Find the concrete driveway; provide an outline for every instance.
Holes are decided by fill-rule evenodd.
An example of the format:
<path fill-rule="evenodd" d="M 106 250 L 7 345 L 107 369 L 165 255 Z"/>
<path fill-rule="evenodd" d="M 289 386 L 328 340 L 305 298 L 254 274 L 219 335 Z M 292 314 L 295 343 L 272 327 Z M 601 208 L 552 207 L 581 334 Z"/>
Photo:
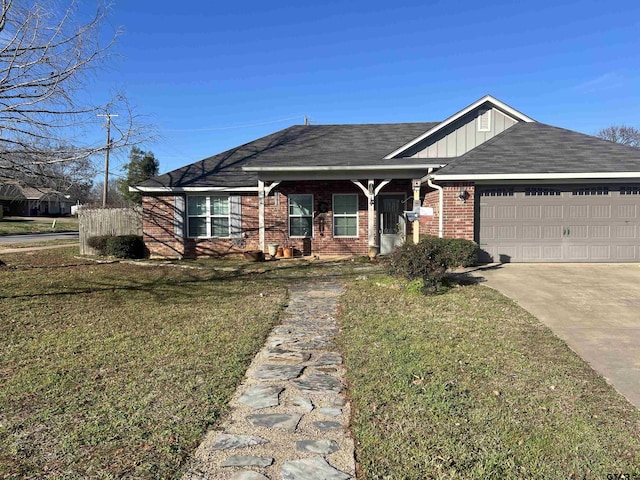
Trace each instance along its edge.
<path fill-rule="evenodd" d="M 549 327 L 633 404 L 640 408 L 640 264 L 506 264 L 497 267 L 478 270 L 473 275 L 485 278 L 486 284 L 511 298 Z"/>

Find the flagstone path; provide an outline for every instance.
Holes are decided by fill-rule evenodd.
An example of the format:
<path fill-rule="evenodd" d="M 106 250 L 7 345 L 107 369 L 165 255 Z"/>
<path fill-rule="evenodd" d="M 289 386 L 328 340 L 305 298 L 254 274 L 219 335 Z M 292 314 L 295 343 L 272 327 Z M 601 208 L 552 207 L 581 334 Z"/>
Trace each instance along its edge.
<path fill-rule="evenodd" d="M 200 480 L 219 479 L 242 480 L 344 480 L 355 477 L 354 445 L 348 429 L 350 405 L 345 395 L 344 375 L 345 371 L 341 355 L 334 351 L 333 340 L 338 332 L 335 316 L 339 297 L 343 290 L 339 283 L 328 281 L 292 285 L 289 290 L 290 296 L 283 323 L 273 329 L 264 347 L 255 358 L 247 372 L 245 380 L 236 392 L 230 404 L 231 412 L 219 431 L 210 430 L 197 450 L 193 461 L 182 480 Z"/>

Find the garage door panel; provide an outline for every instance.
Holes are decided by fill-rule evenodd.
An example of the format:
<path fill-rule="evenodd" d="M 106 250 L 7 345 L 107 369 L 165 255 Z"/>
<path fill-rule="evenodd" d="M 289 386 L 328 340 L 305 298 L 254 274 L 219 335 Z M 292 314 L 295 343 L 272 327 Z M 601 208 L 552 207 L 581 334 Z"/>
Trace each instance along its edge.
<path fill-rule="evenodd" d="M 542 238 L 541 229 L 542 231 L 541 225 L 523 225 L 520 232 L 519 237 L 525 240 L 538 240 Z"/>
<path fill-rule="evenodd" d="M 569 237 L 572 239 L 576 239 L 583 240 L 589 238 L 589 225 L 579 225 L 571 224 L 567 226 L 565 236 Z"/>
<path fill-rule="evenodd" d="M 618 225 L 614 227 L 615 238 L 620 239 L 635 239 L 637 236 L 636 231 L 637 229 L 635 225 Z"/>
<path fill-rule="evenodd" d="M 542 261 L 542 249 L 540 245 L 526 245 L 522 247 L 522 256 L 523 260 L 528 261 Z"/>
<path fill-rule="evenodd" d="M 542 225 L 542 239 L 562 239 L 563 235 L 563 225 Z"/>
<path fill-rule="evenodd" d="M 574 219 L 584 219 L 589 218 L 589 205 L 569 205 L 569 218 Z"/>
<path fill-rule="evenodd" d="M 497 238 L 501 239 L 514 240 L 517 238 L 516 231 L 517 233 L 517 229 L 515 225 L 500 225 L 495 227 L 496 233 Z"/>
<path fill-rule="evenodd" d="M 495 213 L 496 217 L 495 218 L 500 220 L 509 219 L 511 220 L 516 219 L 516 205 L 497 205 Z"/>
<path fill-rule="evenodd" d="M 625 204 L 623 205 L 617 205 L 617 217 L 621 219 L 637 219 L 637 206 L 632 204 Z"/>
<path fill-rule="evenodd" d="M 496 238 L 495 233 L 495 227 L 491 226 L 481 226 L 480 229 L 480 238 L 487 240 L 493 240 Z"/>
<path fill-rule="evenodd" d="M 542 217 L 546 219 L 562 219 L 564 214 L 564 209 L 562 205 L 542 205 Z"/>
<path fill-rule="evenodd" d="M 543 246 L 542 250 L 543 256 L 542 258 L 547 261 L 560 261 L 562 258 L 562 244 L 558 245 L 547 245 Z"/>
<path fill-rule="evenodd" d="M 527 262 L 544 261 L 573 262 L 627 262 L 640 261 L 640 185 L 629 187 L 613 185 L 565 185 L 540 187 L 532 186 L 509 187 L 510 196 L 482 194 L 484 187 L 477 187 L 480 209 L 478 234 L 481 247 L 495 259 Z M 490 186 L 494 191 L 505 190 L 505 186 Z"/>
<path fill-rule="evenodd" d="M 590 228 L 590 238 L 597 239 L 607 239 L 611 237 L 611 227 L 608 225 L 592 225 Z"/>
<path fill-rule="evenodd" d="M 598 219 L 607 219 L 611 218 L 611 205 L 590 205 L 590 214 L 591 218 Z"/>
<path fill-rule="evenodd" d="M 567 255 L 568 259 L 573 260 L 580 260 L 585 261 L 589 259 L 589 245 L 567 245 Z"/>
<path fill-rule="evenodd" d="M 541 217 L 541 211 L 542 209 L 540 205 L 526 205 L 524 206 L 519 206 L 517 209 L 517 214 L 519 219 L 526 220 L 534 220 L 532 219 L 539 220 Z"/>
<path fill-rule="evenodd" d="M 483 219 L 494 219 L 495 217 L 495 206 L 483 203 L 482 205 L 481 203 L 480 218 Z"/>
<path fill-rule="evenodd" d="M 637 252 L 636 254 L 638 248 L 634 245 L 616 245 L 616 258 L 620 260 L 625 260 L 634 261 L 637 257 Z"/>
<path fill-rule="evenodd" d="M 611 260 L 611 246 L 607 244 L 601 245 L 592 245 L 588 248 L 590 248 L 589 256 L 591 260 L 600 261 L 604 261 Z"/>

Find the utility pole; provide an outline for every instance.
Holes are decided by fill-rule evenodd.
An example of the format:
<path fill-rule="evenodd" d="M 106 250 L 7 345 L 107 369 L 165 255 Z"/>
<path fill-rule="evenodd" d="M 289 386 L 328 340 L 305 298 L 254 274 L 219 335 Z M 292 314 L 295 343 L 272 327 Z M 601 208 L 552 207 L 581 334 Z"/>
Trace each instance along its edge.
<path fill-rule="evenodd" d="M 108 182 L 109 160 L 109 155 L 111 147 L 110 131 L 111 123 L 111 117 L 117 117 L 120 115 L 114 114 L 108 114 L 98 114 L 97 117 L 106 117 L 107 121 L 106 128 L 107 132 L 106 141 L 105 166 L 104 172 L 104 176 L 103 195 L 102 204 L 103 208 L 106 208 L 108 199 Z"/>

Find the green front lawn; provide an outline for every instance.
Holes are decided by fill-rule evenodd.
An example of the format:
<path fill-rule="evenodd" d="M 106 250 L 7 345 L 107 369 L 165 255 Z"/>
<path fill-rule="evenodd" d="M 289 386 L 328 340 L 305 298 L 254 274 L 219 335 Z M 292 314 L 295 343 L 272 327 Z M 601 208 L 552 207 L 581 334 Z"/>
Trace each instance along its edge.
<path fill-rule="evenodd" d="M 605 479 L 610 474 L 628 474 L 640 476 L 640 413 L 547 329 L 514 303 L 493 290 L 476 285 L 455 288 L 442 295 L 426 297 L 391 288 L 388 281 L 363 281 L 353 283 L 343 298 L 340 343 L 345 355 L 354 409 L 353 426 L 361 478 L 372 479 L 530 479 Z"/>
<path fill-rule="evenodd" d="M 26 233 L 47 233 L 69 231 L 78 231 L 78 222 L 77 218 L 70 217 L 50 218 L 45 218 L 33 217 L 16 219 L 8 217 L 0 219 L 0 235 L 8 235 Z M 55 219 L 55 227 L 53 224 Z"/>
<path fill-rule="evenodd" d="M 0 478 L 176 478 L 208 427 L 218 421 L 248 365 L 282 311 L 287 290 L 277 282 L 269 282 L 250 272 L 222 273 L 206 270 L 124 264 L 99 264 L 74 258 L 78 248 L 60 249 L 1 256 L 4 262 L 17 267 L 0 269 Z"/>
<path fill-rule="evenodd" d="M 347 364 L 358 462 L 362 479 L 485 478 L 607 478 L 607 474 L 640 474 L 640 414 L 534 318 L 496 292 L 481 286 L 458 287 L 433 298 L 407 294 L 357 261 L 327 264 L 303 261 L 250 264 L 240 260 L 179 262 L 175 265 L 159 262 L 98 264 L 77 258 L 77 247 L 4 255 L 0 258 L 12 267 L 0 269 L 0 478 L 178 478 L 207 428 L 220 420 L 229 399 L 272 326 L 277 323 L 286 302 L 286 282 L 311 281 L 325 275 L 349 285 L 341 306 L 342 331 L 339 340 Z"/>

